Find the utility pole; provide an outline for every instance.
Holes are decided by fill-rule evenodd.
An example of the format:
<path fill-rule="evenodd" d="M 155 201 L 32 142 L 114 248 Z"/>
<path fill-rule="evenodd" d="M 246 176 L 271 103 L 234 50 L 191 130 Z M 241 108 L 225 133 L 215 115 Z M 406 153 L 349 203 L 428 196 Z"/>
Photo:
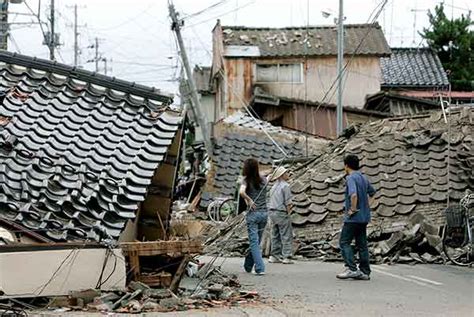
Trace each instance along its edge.
<path fill-rule="evenodd" d="M 77 4 L 75 4 L 74 7 L 74 66 L 77 66 L 78 64 L 79 47 L 78 46 L 78 23 L 77 8 Z"/>
<path fill-rule="evenodd" d="M 99 70 L 99 40 L 96 36 L 95 41 L 95 46 L 94 44 L 95 50 L 95 59 L 94 57 L 95 63 L 95 71 L 98 72 Z"/>
<path fill-rule="evenodd" d="M 55 60 L 54 50 L 55 48 L 56 43 L 55 38 L 55 5 L 54 0 L 51 0 L 50 11 L 50 28 L 51 28 L 49 41 L 50 59 L 51 60 Z"/>
<path fill-rule="evenodd" d="M 338 40 L 337 68 L 338 83 L 337 106 L 337 116 L 336 120 L 337 126 L 337 135 L 340 136 L 343 130 L 343 106 L 342 102 L 343 92 L 343 65 L 344 43 L 344 33 L 343 22 L 344 18 L 343 13 L 343 0 L 339 0 L 339 11 L 337 40 Z"/>
<path fill-rule="evenodd" d="M 193 111 L 195 114 L 196 120 L 201 129 L 203 136 L 204 142 L 208 156 L 211 160 L 213 157 L 213 148 L 209 136 L 206 123 L 201 110 L 201 106 L 198 94 L 192 75 L 191 66 L 190 68 L 189 62 L 181 33 L 181 27 L 184 25 L 183 20 L 179 20 L 177 12 L 175 10 L 174 6 L 170 0 L 169 8 L 169 12 L 172 23 L 171 29 L 176 33 L 179 48 L 182 61 L 185 71 L 187 79 L 187 85 L 190 90 L 192 103 L 191 104 Z"/>
<path fill-rule="evenodd" d="M 66 6 L 69 8 L 73 8 L 74 20 L 73 24 L 69 24 L 66 26 L 74 28 L 73 29 L 74 35 L 74 66 L 78 66 L 80 64 L 79 57 L 81 54 L 81 50 L 79 46 L 79 34 L 80 36 L 79 28 L 86 26 L 86 24 L 82 25 L 78 25 L 78 8 L 82 8 L 76 4 L 75 4 L 71 6 Z"/>

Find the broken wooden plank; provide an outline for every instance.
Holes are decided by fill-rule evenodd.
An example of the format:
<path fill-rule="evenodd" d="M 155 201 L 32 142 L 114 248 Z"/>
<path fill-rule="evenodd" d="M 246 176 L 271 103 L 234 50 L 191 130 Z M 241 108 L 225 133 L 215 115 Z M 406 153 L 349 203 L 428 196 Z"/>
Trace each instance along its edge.
<path fill-rule="evenodd" d="M 184 256 L 184 257 L 179 266 L 172 280 L 171 284 L 169 288 L 172 292 L 176 293 L 178 289 L 179 285 L 180 282 L 185 272 L 187 266 L 190 260 L 189 256 Z"/>

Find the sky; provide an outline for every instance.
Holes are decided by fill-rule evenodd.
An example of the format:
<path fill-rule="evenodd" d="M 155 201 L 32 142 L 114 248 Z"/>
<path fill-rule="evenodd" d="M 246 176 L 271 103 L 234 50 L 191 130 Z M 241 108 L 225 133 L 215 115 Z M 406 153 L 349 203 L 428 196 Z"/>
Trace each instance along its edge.
<path fill-rule="evenodd" d="M 93 62 L 95 37 L 99 40 L 99 54 L 107 60 L 107 74 L 123 79 L 158 88 L 170 93 L 176 93 L 180 64 L 175 38 L 170 28 L 170 21 L 168 15 L 168 0 L 55 0 L 56 33 L 60 33 L 61 46 L 57 49 L 57 61 L 73 65 L 74 48 L 74 35 L 73 26 L 74 16 L 73 5 L 78 4 L 79 45 L 81 52 L 78 65 L 86 69 L 94 71 L 96 66 Z M 183 32 L 186 47 L 191 63 L 205 66 L 211 64 L 211 32 L 218 18 L 225 25 L 232 25 L 276 27 L 334 24 L 334 16 L 338 14 L 338 0 L 172 0 L 181 17 L 185 17 Z M 421 39 L 417 32 L 429 25 L 427 12 L 443 1 L 437 0 L 389 0 L 377 20 L 381 26 L 391 47 L 400 47 L 419 46 Z M 10 4 L 9 19 L 11 29 L 8 50 L 42 58 L 49 58 L 49 52 L 46 46 L 42 45 L 43 37 L 39 24 L 25 24 L 25 22 L 37 22 L 36 17 L 25 15 L 32 12 L 36 14 L 41 3 L 40 16 L 44 30 L 48 29 L 48 19 L 50 0 L 24 0 L 24 4 Z M 385 0 L 344 0 L 345 23 L 367 23 L 371 14 Z M 446 14 L 455 18 L 473 9 L 473 2 L 466 0 L 446 0 Z M 105 73 L 105 65 L 103 61 L 99 65 L 99 72 Z M 322 10 L 334 14 L 327 18 L 323 18 Z"/>

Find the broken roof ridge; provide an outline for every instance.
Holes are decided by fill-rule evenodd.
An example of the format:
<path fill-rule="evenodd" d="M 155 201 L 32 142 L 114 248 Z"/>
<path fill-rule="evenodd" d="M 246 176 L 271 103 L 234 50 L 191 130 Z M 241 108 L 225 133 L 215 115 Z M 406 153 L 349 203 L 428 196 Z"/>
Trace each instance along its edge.
<path fill-rule="evenodd" d="M 61 75 L 66 76 L 71 79 L 75 79 L 107 88 L 112 90 L 116 90 L 148 99 L 156 100 L 164 103 L 168 105 L 172 103 L 173 99 L 172 95 L 160 92 L 158 88 L 146 86 L 114 77 L 104 75 L 99 73 L 86 70 L 73 66 L 58 62 L 6 51 L 0 51 L 0 62 L 11 64 Z"/>
<path fill-rule="evenodd" d="M 222 29 L 245 30 L 256 30 L 260 31 L 271 30 L 291 30 L 314 29 L 332 29 L 336 28 L 336 25 L 320 25 L 298 26 L 276 27 L 258 27 L 238 25 L 233 26 L 231 25 L 222 25 L 221 27 Z M 344 28 L 367 28 L 371 27 L 376 28 L 381 28 L 377 21 L 376 23 L 371 23 L 349 24 L 344 24 Z"/>

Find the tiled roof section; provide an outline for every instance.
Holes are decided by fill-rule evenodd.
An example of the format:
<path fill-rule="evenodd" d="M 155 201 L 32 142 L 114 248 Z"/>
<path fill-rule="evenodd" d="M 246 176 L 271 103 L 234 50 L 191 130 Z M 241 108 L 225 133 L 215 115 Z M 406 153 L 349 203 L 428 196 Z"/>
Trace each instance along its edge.
<path fill-rule="evenodd" d="M 330 226 L 340 221 L 340 213 L 344 202 L 343 158 L 347 153 L 357 154 L 361 160 L 361 169 L 373 184 L 376 190 L 376 203 L 373 209 L 374 221 L 385 221 L 389 223 L 408 215 L 420 205 L 446 203 L 448 192 L 448 168 L 450 172 L 449 181 L 449 194 L 453 202 L 459 200 L 467 189 L 474 189 L 474 109 L 464 108 L 451 114 L 451 130 L 450 134 L 441 113 L 415 118 L 387 119 L 366 125 L 356 134 L 348 140 L 340 139 L 329 146 L 329 151 L 301 170 L 295 171 L 293 178 L 292 189 L 295 196 L 295 212 L 292 216 L 294 225 L 302 227 L 313 225 L 311 230 L 317 232 L 318 228 L 331 230 Z M 448 150 L 448 139 L 451 145 Z"/>
<path fill-rule="evenodd" d="M 215 174 L 213 179 L 210 184 L 213 189 L 203 193 L 201 201 L 201 207 L 206 208 L 210 202 L 214 197 L 231 197 L 234 195 L 238 185 L 238 179 L 242 169 L 244 160 L 251 158 L 257 158 L 262 165 L 271 165 L 274 160 L 278 160 L 285 157 L 281 151 L 263 132 L 257 133 L 232 132 L 227 134 L 221 139 L 218 140 L 215 149 Z M 288 157 L 298 156 L 302 156 L 304 145 L 296 139 L 292 141 L 283 142 L 280 140 L 277 141 L 279 146 L 286 152 Z"/>
<path fill-rule="evenodd" d="M 96 74 L 81 71 L 81 80 L 77 80 L 74 71 L 69 77 L 65 71 L 68 66 L 22 56 L 0 53 L 0 90 L 6 92 L 0 106 L 0 116 L 9 120 L 0 120 L 0 217 L 21 225 L 57 241 L 112 238 L 116 240 L 123 229 L 127 220 L 134 218 L 138 203 L 143 201 L 155 170 L 164 160 L 169 147 L 176 135 L 181 119 L 174 112 L 167 110 L 168 98 L 146 89 L 119 81 L 114 91 L 114 81 L 110 77 L 106 88 L 98 85 Z"/>
<path fill-rule="evenodd" d="M 292 27 L 284 28 L 257 28 L 234 26 L 222 26 L 224 41 L 224 45 L 229 46 L 255 46 L 259 48 L 260 56 L 265 57 L 281 57 L 302 56 L 306 55 L 311 56 L 318 56 L 337 55 L 337 29 L 333 26 Z M 344 52 L 346 54 L 386 56 L 390 55 L 390 49 L 381 28 L 378 24 L 359 24 L 357 25 L 345 25 Z"/>
<path fill-rule="evenodd" d="M 436 53 L 428 48 L 392 48 L 392 53 L 390 57 L 381 58 L 381 65 L 383 82 L 381 86 L 398 86 L 421 87 L 447 87 L 449 83 L 447 75 Z"/>

